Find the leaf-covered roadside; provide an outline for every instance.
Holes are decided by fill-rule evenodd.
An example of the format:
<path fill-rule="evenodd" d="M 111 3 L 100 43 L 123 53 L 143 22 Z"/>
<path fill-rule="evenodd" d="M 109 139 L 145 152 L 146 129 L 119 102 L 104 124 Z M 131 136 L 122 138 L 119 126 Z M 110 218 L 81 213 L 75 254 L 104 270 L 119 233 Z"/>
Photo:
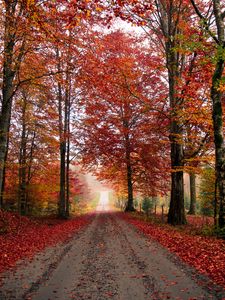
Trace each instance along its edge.
<path fill-rule="evenodd" d="M 76 232 L 91 221 L 91 215 L 80 216 L 69 220 L 48 219 L 36 221 L 30 219 L 26 217 L 22 217 L 16 214 L 0 211 L 0 246 L 1 250 L 0 255 L 0 273 L 14 266 L 18 260 L 28 257 L 33 257 L 36 252 L 42 250 L 48 246 L 58 244 L 56 243 L 62 242 L 69 238 Z"/>
<path fill-rule="evenodd" d="M 184 232 L 177 231 L 176 229 L 170 226 L 162 226 L 144 221 L 131 216 L 127 214 L 121 214 L 121 217 L 126 221 L 132 224 L 149 237 L 159 242 L 159 243 L 178 256 L 184 261 L 190 265 L 196 268 L 200 273 L 208 275 L 214 282 L 225 287 L 225 241 L 210 237 L 196 236 L 191 235 Z"/>

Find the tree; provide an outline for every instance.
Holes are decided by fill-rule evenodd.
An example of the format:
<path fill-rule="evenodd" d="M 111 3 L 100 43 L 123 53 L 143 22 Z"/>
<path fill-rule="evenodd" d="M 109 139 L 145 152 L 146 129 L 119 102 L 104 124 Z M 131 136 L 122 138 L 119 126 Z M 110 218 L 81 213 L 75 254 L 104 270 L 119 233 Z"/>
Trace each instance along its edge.
<path fill-rule="evenodd" d="M 186 222 L 184 207 L 184 189 L 183 185 L 184 155 L 184 145 L 183 140 L 184 130 L 183 125 L 179 118 L 184 103 L 183 92 L 179 87 L 180 83 L 182 79 L 184 63 L 185 63 L 185 55 L 180 54 L 179 50 L 182 46 L 182 40 L 179 39 L 179 35 L 183 34 L 182 27 L 182 21 L 186 21 L 189 17 L 186 4 L 182 1 L 159 1 L 155 1 L 155 16 L 146 20 L 150 25 L 152 30 L 158 38 L 163 37 L 163 49 L 165 57 L 165 61 L 168 74 L 168 95 L 171 112 L 170 119 L 170 140 L 171 148 L 170 152 L 171 160 L 171 197 L 168 218 L 168 223 L 175 225 L 178 224 L 185 224 Z M 158 28 L 152 26 L 154 17 L 157 19 Z M 190 63 L 190 72 L 192 67 Z M 190 83 L 186 82 L 186 86 Z"/>
<path fill-rule="evenodd" d="M 4 180 L 4 170 L 7 153 L 8 138 L 10 123 L 12 103 L 13 97 L 15 90 L 14 80 L 20 68 L 21 62 L 25 53 L 26 49 L 26 45 L 27 33 L 23 30 L 28 24 L 27 12 L 24 6 L 23 2 L 15 0 L 16 1 L 4 1 L 1 5 L 1 11 L 4 12 L 5 19 L 4 22 L 4 39 L 3 60 L 2 83 L 2 99 L 1 103 L 0 124 L 0 194 L 4 193 L 3 192 Z"/>
<path fill-rule="evenodd" d="M 207 33 L 207 38 L 211 37 L 215 45 L 215 64 L 214 71 L 212 76 L 211 91 L 211 98 L 213 107 L 212 114 L 214 133 L 215 154 L 216 162 L 216 178 L 218 186 L 219 194 L 219 225 L 221 228 L 225 226 L 225 147 L 223 131 L 223 121 L 222 100 L 222 96 L 223 92 L 220 87 L 224 70 L 225 56 L 224 57 L 225 45 L 225 19 L 224 6 L 220 0 L 212 0 L 212 14 L 208 12 L 205 13 L 203 9 L 205 6 L 203 3 L 201 9 L 194 0 L 190 0 L 194 8 L 196 13 L 200 19 L 201 25 Z M 217 30 L 211 29 L 211 16 L 214 15 L 214 20 L 213 24 Z M 209 2 L 207 7 L 211 8 L 210 7 Z"/>
<path fill-rule="evenodd" d="M 186 113 L 186 108 L 190 107 L 195 110 L 204 108 L 205 99 L 200 95 L 205 92 L 205 88 L 208 84 L 207 80 L 211 71 L 210 66 L 212 65 L 208 59 L 208 68 L 202 68 L 206 61 L 204 52 L 210 53 L 211 48 L 207 41 L 203 42 L 202 33 L 195 21 L 193 17 L 193 11 L 189 1 L 172 0 L 170 1 L 158 0 L 147 4 L 140 1 L 136 1 L 132 4 L 125 2 L 118 1 L 114 11 L 117 16 L 143 27 L 143 28 L 151 42 L 151 47 L 155 44 L 154 50 L 157 55 L 163 57 L 165 66 L 167 70 L 168 90 L 168 96 L 170 108 L 170 129 L 171 161 L 171 196 L 170 207 L 168 217 L 168 222 L 175 225 L 186 223 L 184 211 L 184 201 L 183 172 L 189 159 L 200 155 L 207 140 L 209 128 L 204 128 L 198 127 L 198 144 L 195 138 L 191 142 L 193 145 L 190 153 L 185 144 L 186 140 L 186 135 L 188 132 L 188 145 L 192 139 L 192 134 L 188 129 L 193 122 Z M 202 99 L 202 104 L 197 108 L 195 102 L 199 103 L 198 98 Z"/>
<path fill-rule="evenodd" d="M 215 188 L 215 171 L 213 168 L 207 167 L 208 168 L 204 168 L 203 172 L 202 172 L 200 184 L 200 189 L 199 193 L 201 212 L 204 214 L 202 215 L 211 216 L 213 215 L 214 207 L 214 202 L 215 192 L 214 194 Z"/>
<path fill-rule="evenodd" d="M 153 203 L 152 199 L 151 199 L 148 197 L 144 197 L 142 201 L 142 208 L 147 215 L 149 214 L 149 213 L 153 208 Z"/>
<path fill-rule="evenodd" d="M 133 201 L 133 191 L 145 183 L 157 186 L 157 182 L 160 177 L 160 166 L 166 164 L 168 154 L 163 145 L 157 143 L 164 127 L 168 125 L 163 106 L 163 99 L 164 83 L 152 72 L 152 78 L 146 76 L 143 70 L 149 67 L 146 63 L 146 57 L 140 54 L 140 50 L 133 47 L 134 39 L 119 31 L 104 36 L 96 44 L 92 44 L 92 52 L 85 56 L 87 63 L 83 70 L 81 79 L 84 97 L 82 103 L 85 109 L 79 137 L 82 141 L 81 149 L 83 156 L 83 162 L 90 167 L 94 165 L 100 177 L 117 183 L 118 181 L 124 184 L 126 179 L 128 201 L 126 210 L 130 211 L 134 210 Z M 157 92 L 158 87 L 162 88 Z M 153 60 L 153 65 L 157 63 Z M 164 152 L 164 157 L 160 155 Z"/>

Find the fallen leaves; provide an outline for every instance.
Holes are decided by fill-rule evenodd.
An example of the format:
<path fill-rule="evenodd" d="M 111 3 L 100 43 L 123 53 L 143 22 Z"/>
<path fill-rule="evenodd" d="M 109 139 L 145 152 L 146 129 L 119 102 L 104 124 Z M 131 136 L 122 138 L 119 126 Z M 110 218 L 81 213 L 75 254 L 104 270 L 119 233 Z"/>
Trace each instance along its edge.
<path fill-rule="evenodd" d="M 0 273 L 14 266 L 18 260 L 28 257 L 33 257 L 35 253 L 42 250 L 48 246 L 56 244 L 72 237 L 72 235 L 84 226 L 88 224 L 92 219 L 91 215 L 80 216 L 69 220 L 59 220 L 57 219 L 37 221 L 32 220 L 26 217 L 22 217 L 16 214 L 0 211 L 0 219 L 4 225 L 4 230 L 0 237 L 0 246 L 1 250 L 0 255 Z"/>
<path fill-rule="evenodd" d="M 149 223 L 139 219 L 137 219 L 127 214 L 121 214 L 122 218 L 135 226 L 146 235 L 152 239 L 156 240 L 170 251 L 174 253 L 178 256 L 184 261 L 190 265 L 194 267 L 201 273 L 206 274 L 216 283 L 225 287 L 225 241 L 217 239 L 212 237 L 194 236 L 190 234 L 183 232 L 179 232 L 171 226 L 162 226 L 155 224 Z"/>

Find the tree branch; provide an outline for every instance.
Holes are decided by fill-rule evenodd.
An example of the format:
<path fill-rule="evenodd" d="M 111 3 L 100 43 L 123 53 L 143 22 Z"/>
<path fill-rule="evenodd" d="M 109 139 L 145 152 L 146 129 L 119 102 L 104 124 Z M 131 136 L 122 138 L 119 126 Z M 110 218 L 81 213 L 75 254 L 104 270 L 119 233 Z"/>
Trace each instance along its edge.
<path fill-rule="evenodd" d="M 203 25 L 205 29 L 214 40 L 218 45 L 219 43 L 219 41 L 213 32 L 210 30 L 209 25 L 207 22 L 206 18 L 204 17 L 198 8 L 194 0 L 190 0 L 191 3 L 197 15 L 199 16 L 200 20 L 202 20 L 203 24 Z"/>
<path fill-rule="evenodd" d="M 206 134 L 201 141 L 198 148 L 193 152 L 188 154 L 189 153 L 185 153 L 185 158 L 186 160 L 189 159 L 196 157 L 200 152 L 204 146 L 207 141 L 207 140 L 210 135 L 211 134 L 207 133 Z"/>
<path fill-rule="evenodd" d="M 221 13 L 221 18 L 224 19 L 225 17 L 225 11 Z"/>

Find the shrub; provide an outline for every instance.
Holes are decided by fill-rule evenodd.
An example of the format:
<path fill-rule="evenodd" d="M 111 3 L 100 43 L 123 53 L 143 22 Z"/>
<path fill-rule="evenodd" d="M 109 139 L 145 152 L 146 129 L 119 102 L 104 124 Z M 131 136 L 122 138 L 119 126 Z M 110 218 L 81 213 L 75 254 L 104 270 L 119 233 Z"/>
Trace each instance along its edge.
<path fill-rule="evenodd" d="M 142 208 L 145 213 L 150 213 L 148 212 L 152 211 L 153 207 L 153 201 L 148 197 L 144 197 L 142 203 Z"/>

